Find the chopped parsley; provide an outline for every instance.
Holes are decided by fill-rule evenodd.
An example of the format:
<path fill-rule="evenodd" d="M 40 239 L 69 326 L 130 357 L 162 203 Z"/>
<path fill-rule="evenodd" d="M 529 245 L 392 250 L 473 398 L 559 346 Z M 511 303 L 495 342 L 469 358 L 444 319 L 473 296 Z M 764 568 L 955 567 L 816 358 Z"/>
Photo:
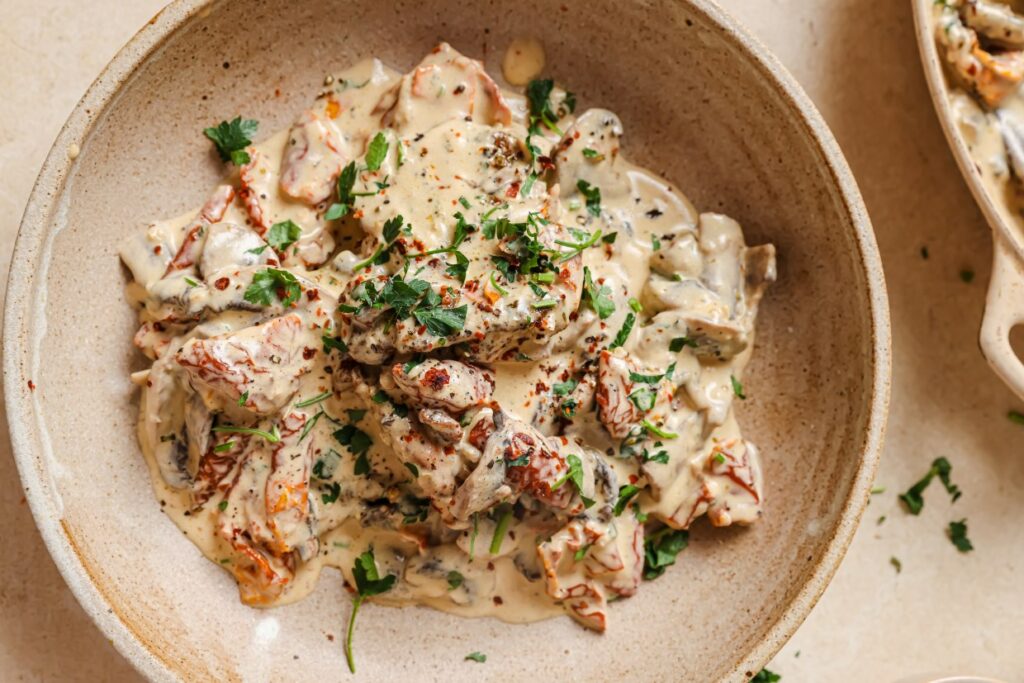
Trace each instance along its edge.
<path fill-rule="evenodd" d="M 333 433 L 334 438 L 351 453 L 356 456 L 354 473 L 358 475 L 368 474 L 370 470 L 368 452 L 373 443 L 372 438 L 353 424 L 347 424 Z"/>
<path fill-rule="evenodd" d="M 581 179 L 577 181 L 577 190 L 584 196 L 588 212 L 595 217 L 600 217 L 601 213 L 601 194 L 600 189 Z"/>
<path fill-rule="evenodd" d="M 776 683 L 782 679 L 781 675 L 775 673 L 765 668 L 760 671 L 752 678 L 750 679 L 750 683 Z"/>
<path fill-rule="evenodd" d="M 356 585 L 356 593 L 348 625 L 345 644 L 345 654 L 349 668 L 352 673 L 356 672 L 352 646 L 352 638 L 356 616 L 363 601 L 367 598 L 389 591 L 394 585 L 397 579 L 395 575 L 388 575 L 381 578 L 377 568 L 372 547 L 358 557 L 353 567 L 353 575 Z"/>
<path fill-rule="evenodd" d="M 241 166 L 250 162 L 250 156 L 244 149 L 251 144 L 259 125 L 256 120 L 243 119 L 239 116 L 229 122 L 223 121 L 215 127 L 205 128 L 203 134 L 214 143 L 222 161 L 230 161 L 237 166 Z"/>
<path fill-rule="evenodd" d="M 620 516 L 633 498 L 640 492 L 640 488 L 632 484 L 628 484 L 619 487 L 618 498 L 613 510 L 615 516 Z"/>
<path fill-rule="evenodd" d="M 556 123 L 558 118 L 551 105 L 550 96 L 554 86 L 553 79 L 536 79 L 527 84 L 526 93 L 529 106 L 530 122 L 530 130 L 531 134 L 539 133 L 538 123 L 542 123 L 546 127 L 557 134 L 562 135 Z"/>
<path fill-rule="evenodd" d="M 186 283 L 187 284 L 191 287 L 198 287 L 199 283 L 195 280 L 191 278 L 186 276 L 184 279 Z"/>
<path fill-rule="evenodd" d="M 464 578 L 462 574 L 456 570 L 450 570 L 447 575 L 447 582 L 449 587 L 449 591 L 455 590 L 463 584 Z"/>
<path fill-rule="evenodd" d="M 285 221 L 273 224 L 267 234 L 267 241 L 277 252 L 282 252 L 298 240 L 302 234 L 302 229 L 300 226 L 289 219 Z"/>
<path fill-rule="evenodd" d="M 583 561 L 592 544 L 588 543 L 580 547 L 574 554 L 574 561 L 577 562 Z"/>
<path fill-rule="evenodd" d="M 581 460 L 576 454 L 569 454 L 566 459 L 569 467 L 566 473 L 551 486 L 552 491 L 556 490 L 562 486 L 566 481 L 572 481 L 580 495 L 580 497 L 586 509 L 593 506 L 595 501 L 587 497 L 583 494 L 584 488 L 584 474 Z"/>
<path fill-rule="evenodd" d="M 214 447 L 213 451 L 216 453 L 220 453 L 229 451 L 233 448 L 235 444 L 235 440 L 230 440 L 225 442 Z"/>
<path fill-rule="evenodd" d="M 966 553 L 973 550 L 973 546 L 967 535 L 967 528 L 966 519 L 960 519 L 962 520 L 950 522 L 948 530 L 950 539 L 954 546 L 962 553 Z"/>
<path fill-rule="evenodd" d="M 734 395 L 742 400 L 746 400 L 746 396 L 744 392 L 743 385 L 735 376 L 731 375 L 730 379 Z"/>
<path fill-rule="evenodd" d="M 249 390 L 245 390 L 240 396 L 237 403 L 238 406 L 244 406 L 248 400 L 249 396 Z"/>
<path fill-rule="evenodd" d="M 312 475 L 317 478 L 322 479 L 328 479 L 332 478 L 335 471 L 341 460 L 341 455 L 333 449 L 329 449 L 326 454 L 320 455 L 314 464 L 312 470 Z"/>
<path fill-rule="evenodd" d="M 338 201 L 330 206 L 324 215 L 325 220 L 333 220 L 341 218 L 350 212 L 354 200 L 353 189 L 357 174 L 356 165 L 354 161 L 348 164 L 341 172 L 336 183 L 337 187 Z"/>
<path fill-rule="evenodd" d="M 464 661 L 471 660 L 478 663 L 485 663 L 487 660 L 487 655 L 479 652 L 472 652 L 465 656 Z"/>
<path fill-rule="evenodd" d="M 609 348 L 612 349 L 623 346 L 628 338 L 632 330 L 636 320 L 636 315 L 631 312 L 627 314 L 623 324 Z"/>
<path fill-rule="evenodd" d="M 222 512 L 226 510 L 229 504 L 229 500 L 223 500 L 218 503 L 218 509 Z"/>
<path fill-rule="evenodd" d="M 643 579 L 652 580 L 662 575 L 667 567 L 675 564 L 677 555 L 688 546 L 688 532 L 684 530 L 676 530 L 669 527 L 665 527 L 648 536 L 645 541 Z"/>
<path fill-rule="evenodd" d="M 602 233 L 600 228 L 593 233 L 588 233 L 585 231 L 570 227 L 569 230 L 577 242 L 571 242 L 563 240 L 556 240 L 555 244 L 570 249 L 566 252 L 560 252 L 559 262 L 563 262 L 571 259 L 578 255 L 588 248 L 595 245 L 601 237 Z"/>
<path fill-rule="evenodd" d="M 590 147 L 582 149 L 582 154 L 585 158 L 590 159 L 596 161 L 601 161 L 605 158 L 603 154 L 600 153 L 596 150 Z"/>
<path fill-rule="evenodd" d="M 641 425 L 650 433 L 658 437 L 666 439 L 673 439 L 678 438 L 678 434 L 671 432 L 669 432 L 655 425 L 648 420 L 645 419 L 641 421 Z"/>
<path fill-rule="evenodd" d="M 327 493 L 322 493 L 321 496 L 323 504 L 327 505 L 336 501 L 339 497 L 341 488 L 339 482 L 333 482 L 326 485 Z"/>
<path fill-rule="evenodd" d="M 951 465 L 945 457 L 939 457 L 933 461 L 931 468 L 925 476 L 904 493 L 899 496 L 911 514 L 918 515 L 924 506 L 923 493 L 935 476 L 939 476 L 940 480 L 950 495 L 953 503 L 963 494 L 956 485 L 951 482 Z"/>
<path fill-rule="evenodd" d="M 652 250 L 655 252 L 660 251 L 661 247 L 661 242 L 657 235 L 651 233 Z"/>
<path fill-rule="evenodd" d="M 367 259 L 353 266 L 353 272 L 356 272 L 370 265 L 386 263 L 389 257 L 391 249 L 401 233 L 404 219 L 402 215 L 398 215 L 386 221 L 382 229 L 383 243 L 378 246 L 374 253 Z"/>
<path fill-rule="evenodd" d="M 413 463 L 409 462 L 405 462 L 404 465 L 407 468 L 414 478 L 419 478 L 419 470 L 417 466 Z"/>
<path fill-rule="evenodd" d="M 571 379 L 566 382 L 553 384 L 552 389 L 553 394 L 557 396 L 565 396 L 573 392 L 579 384 L 579 381 L 575 379 Z"/>
<path fill-rule="evenodd" d="M 589 267 L 584 266 L 584 297 L 597 314 L 602 321 L 613 314 L 615 310 L 615 305 L 611 296 L 612 290 L 606 285 L 596 285 L 593 280 Z"/>
<path fill-rule="evenodd" d="M 266 306 L 270 306 L 276 301 L 280 301 L 281 305 L 286 308 L 297 301 L 301 294 L 301 288 L 295 276 L 289 271 L 273 268 L 268 268 L 255 274 L 251 283 L 244 293 L 243 298 L 250 303 Z"/>
<path fill-rule="evenodd" d="M 378 171 L 387 154 L 389 145 L 383 132 L 378 132 L 371 141 L 369 145 L 364 159 L 367 171 Z"/>
<path fill-rule="evenodd" d="M 902 564 L 900 560 L 894 556 L 891 556 L 889 562 L 894 568 L 897 573 L 901 573 L 902 568 Z"/>
<path fill-rule="evenodd" d="M 629 399 L 638 410 L 645 412 L 650 411 L 655 406 L 657 394 L 655 390 L 648 386 L 640 386 L 632 391 L 628 396 Z"/>
<path fill-rule="evenodd" d="M 321 338 L 325 353 L 329 353 L 332 349 L 344 353 L 348 351 L 348 346 L 344 341 L 336 337 L 332 337 L 325 334 Z"/>
<path fill-rule="evenodd" d="M 697 343 L 689 337 L 679 337 L 672 339 L 669 345 L 669 350 L 674 353 L 682 351 L 684 347 L 689 346 L 695 348 L 697 347 Z"/>

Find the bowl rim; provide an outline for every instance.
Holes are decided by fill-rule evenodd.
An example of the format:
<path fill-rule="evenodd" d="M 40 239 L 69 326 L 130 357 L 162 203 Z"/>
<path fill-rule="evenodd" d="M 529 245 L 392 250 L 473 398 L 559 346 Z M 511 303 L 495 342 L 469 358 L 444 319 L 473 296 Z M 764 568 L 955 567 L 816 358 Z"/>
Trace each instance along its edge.
<path fill-rule="evenodd" d="M 14 458 L 32 514 L 50 555 L 78 602 L 123 657 L 150 680 L 179 681 L 169 657 L 155 648 L 113 609 L 90 575 L 62 513 L 38 445 L 39 425 L 31 381 L 32 353 L 22 341 L 34 324 L 33 297 L 46 275 L 51 218 L 60 201 L 78 146 L 86 140 L 95 124 L 116 101 L 121 88 L 130 83 L 138 68 L 193 17 L 207 14 L 216 0 L 174 0 L 151 18 L 111 60 L 81 98 L 60 131 L 43 164 L 26 205 L 16 241 L 9 274 L 3 325 L 4 394 Z M 869 385 L 870 403 L 857 470 L 847 498 L 842 502 L 837 525 L 809 577 L 759 642 L 739 658 L 720 680 L 744 681 L 768 662 L 795 632 L 824 592 L 849 547 L 866 505 L 881 453 L 889 405 L 891 378 L 891 329 L 883 269 L 872 226 L 855 180 L 835 139 L 811 100 L 777 58 L 739 22 L 711 0 L 674 0 L 696 10 L 742 48 L 806 132 L 836 188 L 844 211 L 849 215 L 867 293 L 871 330 Z"/>

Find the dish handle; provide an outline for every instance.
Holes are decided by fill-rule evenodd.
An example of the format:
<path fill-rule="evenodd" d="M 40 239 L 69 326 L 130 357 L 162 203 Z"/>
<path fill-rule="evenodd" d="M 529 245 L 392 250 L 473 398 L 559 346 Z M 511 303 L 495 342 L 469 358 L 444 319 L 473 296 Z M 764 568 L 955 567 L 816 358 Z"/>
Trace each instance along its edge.
<path fill-rule="evenodd" d="M 1012 245 L 1001 235 L 995 232 L 993 244 L 993 265 L 979 341 L 982 352 L 997 375 L 1020 397 L 1024 400 L 1024 365 L 1011 347 L 1010 333 L 1014 326 L 1024 322 L 1024 273 L 1021 262 Z"/>

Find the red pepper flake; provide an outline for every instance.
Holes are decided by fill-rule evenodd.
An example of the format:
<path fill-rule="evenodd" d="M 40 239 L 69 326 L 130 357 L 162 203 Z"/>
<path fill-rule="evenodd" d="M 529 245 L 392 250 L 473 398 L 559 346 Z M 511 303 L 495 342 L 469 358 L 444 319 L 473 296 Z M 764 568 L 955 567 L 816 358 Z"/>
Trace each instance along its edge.
<path fill-rule="evenodd" d="M 304 360 L 309 360 L 313 358 L 317 353 L 316 349 L 308 347 L 304 347 L 302 353 Z"/>
<path fill-rule="evenodd" d="M 510 184 L 506 192 L 506 196 L 510 198 L 515 198 L 519 193 L 521 182 L 517 180 Z"/>
<path fill-rule="evenodd" d="M 154 253 L 159 255 L 162 251 L 162 245 L 156 245 L 153 249 Z"/>
<path fill-rule="evenodd" d="M 317 288 L 307 290 L 306 294 L 309 301 L 314 301 L 319 300 L 320 294 Z"/>
<path fill-rule="evenodd" d="M 35 383 L 31 380 L 28 380 L 27 385 L 30 391 L 34 391 L 36 387 Z"/>
<path fill-rule="evenodd" d="M 493 596 L 493 601 L 496 606 L 500 606 L 503 605 L 503 599 L 499 596 Z"/>
<path fill-rule="evenodd" d="M 214 283 L 215 288 L 222 291 L 226 289 L 229 286 L 230 282 L 229 278 L 225 277 L 222 277 L 217 279 Z"/>

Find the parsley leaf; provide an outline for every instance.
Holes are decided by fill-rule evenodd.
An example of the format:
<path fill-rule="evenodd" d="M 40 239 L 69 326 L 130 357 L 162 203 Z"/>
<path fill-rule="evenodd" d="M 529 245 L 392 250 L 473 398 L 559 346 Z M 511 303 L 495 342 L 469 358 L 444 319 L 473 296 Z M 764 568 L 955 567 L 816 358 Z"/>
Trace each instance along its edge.
<path fill-rule="evenodd" d="M 285 250 L 300 238 L 302 234 L 302 229 L 300 226 L 289 219 L 285 221 L 273 224 L 267 234 L 267 241 L 276 251 L 281 252 Z"/>
<path fill-rule="evenodd" d="M 609 286 L 603 285 L 596 285 L 593 280 L 589 267 L 584 266 L 584 295 L 601 320 L 606 319 L 614 313 L 615 305 L 611 297 L 612 292 Z"/>
<path fill-rule="evenodd" d="M 399 215 L 387 220 L 383 226 L 382 233 L 384 240 L 370 257 L 352 267 L 353 272 L 357 272 L 370 265 L 386 263 L 389 256 L 390 250 L 401 233 L 404 219 L 402 215 Z"/>
<path fill-rule="evenodd" d="M 530 82 L 527 86 L 526 91 L 529 106 L 531 134 L 538 132 L 536 123 L 541 122 L 548 128 L 559 135 L 563 134 L 556 125 L 557 115 L 551 107 L 550 96 L 554 86 L 553 79 L 537 79 Z"/>
<path fill-rule="evenodd" d="M 665 527 L 647 537 L 645 541 L 645 550 L 643 576 L 644 580 L 652 580 L 662 575 L 667 567 L 675 564 L 677 556 L 688 544 L 688 532 L 684 530 L 676 530 L 669 527 Z"/>
<path fill-rule="evenodd" d="M 203 132 L 215 145 L 222 161 L 230 161 L 239 167 L 250 162 L 250 156 L 244 149 L 251 144 L 258 128 L 258 122 L 254 120 L 244 119 L 239 116 L 229 122 L 223 121 L 215 127 L 206 128 Z"/>
<path fill-rule="evenodd" d="M 464 661 L 472 660 L 478 663 L 485 663 L 487 660 L 487 655 L 479 652 L 473 652 L 465 656 Z"/>
<path fill-rule="evenodd" d="M 635 323 L 636 317 L 634 313 L 630 312 L 626 317 L 623 324 L 609 348 L 612 349 L 623 346 L 630 334 Z"/>
<path fill-rule="evenodd" d="M 330 504 L 336 501 L 339 497 L 341 488 L 339 482 L 333 482 L 326 485 L 328 493 L 322 493 L 321 495 L 322 501 L 324 505 Z"/>
<path fill-rule="evenodd" d="M 381 579 L 377 568 L 372 547 L 369 550 L 358 556 L 353 567 L 353 577 L 355 581 L 357 594 L 353 602 L 353 606 L 348 625 L 345 646 L 345 654 L 348 665 L 352 673 L 356 672 L 352 648 L 352 639 L 355 621 L 358 610 L 365 598 L 380 594 L 389 591 L 394 585 L 397 579 L 395 575 L 388 575 Z"/>
<path fill-rule="evenodd" d="M 941 481 L 954 502 L 959 498 L 962 493 L 956 485 L 951 482 L 950 475 L 952 467 L 948 460 L 942 456 L 933 461 L 931 468 L 925 476 L 904 493 L 898 497 L 904 503 L 911 514 L 918 515 L 924 506 L 923 494 L 935 476 L 939 476 Z"/>
<path fill-rule="evenodd" d="M 580 495 L 585 507 L 588 508 L 594 505 L 595 501 L 583 495 L 584 479 L 584 474 L 582 466 L 582 462 L 578 456 L 574 454 L 569 454 L 566 459 L 569 467 L 568 471 L 558 480 L 551 487 L 552 490 L 556 490 L 562 486 L 566 481 L 572 481 Z"/>
<path fill-rule="evenodd" d="M 448 336 L 460 331 L 464 328 L 468 308 L 465 304 L 456 308 L 445 309 L 438 306 L 427 308 L 418 308 L 413 314 L 417 321 L 424 325 L 431 334 L 442 337 Z"/>
<path fill-rule="evenodd" d="M 579 385 L 579 381 L 575 379 L 570 379 L 569 381 L 562 383 L 554 383 L 552 389 L 555 396 L 565 396 L 571 393 Z"/>
<path fill-rule="evenodd" d="M 742 383 L 734 376 L 731 375 L 730 378 L 733 391 L 736 397 L 740 398 L 742 400 L 746 400 L 746 395 L 745 395 Z"/>
<path fill-rule="evenodd" d="M 449 591 L 459 588 L 464 583 L 464 578 L 462 574 L 456 570 L 452 570 L 448 572 L 447 578 L 447 582 L 449 586 Z"/>
<path fill-rule="evenodd" d="M 367 170 L 372 171 L 378 171 L 387 154 L 389 144 L 383 132 L 378 132 L 371 141 L 368 147 L 365 157 L 365 162 Z"/>
<path fill-rule="evenodd" d="M 628 484 L 619 487 L 618 498 L 613 510 L 615 516 L 620 516 L 633 498 L 640 492 L 640 488 L 632 484 Z"/>
<path fill-rule="evenodd" d="M 326 353 L 328 353 L 332 350 L 337 350 L 340 352 L 344 353 L 348 351 L 348 346 L 344 341 L 339 338 L 330 336 L 325 334 L 321 338 L 323 344 L 323 348 Z"/>
<path fill-rule="evenodd" d="M 655 406 L 657 394 L 656 391 L 647 386 L 640 386 L 632 391 L 628 396 L 629 399 L 637 409 L 644 412 L 649 411 Z"/>
<path fill-rule="evenodd" d="M 962 553 L 970 552 L 974 548 L 971 542 L 967 537 L 967 528 L 966 519 L 962 519 L 958 521 L 952 521 L 949 525 L 949 537 L 954 546 Z"/>
<path fill-rule="evenodd" d="M 370 469 L 368 457 L 368 452 L 373 443 L 372 438 L 353 424 L 348 424 L 333 433 L 334 438 L 342 445 L 346 446 L 347 450 L 356 456 L 354 468 L 354 474 L 359 475 L 369 474 Z"/>
<path fill-rule="evenodd" d="M 499 553 L 505 536 L 513 516 L 513 507 L 506 504 L 502 506 L 503 510 L 499 518 L 494 532 L 489 550 L 490 554 L 495 555 Z"/>
<path fill-rule="evenodd" d="M 601 213 L 601 194 L 600 189 L 581 179 L 577 181 L 577 188 L 585 198 L 586 202 L 586 207 L 589 213 L 595 217 L 600 217 Z"/>
<path fill-rule="evenodd" d="M 697 348 L 697 343 L 689 337 L 678 337 L 671 340 L 669 347 L 669 350 L 674 353 L 682 351 L 684 347 L 689 346 L 693 348 Z"/>
<path fill-rule="evenodd" d="M 344 216 L 351 210 L 354 199 L 353 190 L 357 174 L 355 162 L 353 161 L 346 166 L 339 175 L 337 183 L 338 202 L 331 205 L 328 209 L 324 216 L 326 220 L 333 220 L 338 219 Z"/>
<path fill-rule="evenodd" d="M 750 683 L 776 683 L 782 679 L 781 675 L 775 673 L 765 668 L 758 672 L 750 681 Z"/>
<path fill-rule="evenodd" d="M 455 258 L 455 263 L 448 263 L 444 273 L 463 284 L 465 284 L 468 270 L 469 260 L 462 252 L 455 250 L 452 253 Z"/>
<path fill-rule="evenodd" d="M 320 455 L 314 464 L 312 471 L 312 476 L 321 479 L 328 479 L 332 478 L 335 471 L 341 460 L 341 455 L 333 449 L 329 449 L 326 454 Z"/>
<path fill-rule="evenodd" d="M 255 274 L 251 283 L 244 293 L 243 298 L 250 303 L 266 306 L 272 305 L 278 299 L 283 307 L 287 307 L 298 300 L 301 294 L 301 288 L 295 276 L 289 271 L 272 268 L 268 268 Z"/>

